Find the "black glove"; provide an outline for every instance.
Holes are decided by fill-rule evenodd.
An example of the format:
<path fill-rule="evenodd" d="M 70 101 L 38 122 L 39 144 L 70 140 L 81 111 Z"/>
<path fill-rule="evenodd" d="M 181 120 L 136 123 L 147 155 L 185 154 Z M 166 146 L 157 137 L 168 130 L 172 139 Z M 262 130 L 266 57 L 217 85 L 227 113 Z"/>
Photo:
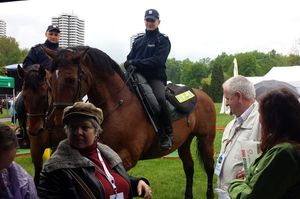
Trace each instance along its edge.
<path fill-rule="evenodd" d="M 126 71 L 130 72 L 134 72 L 136 69 L 136 67 L 132 65 L 132 61 L 130 60 L 126 61 L 124 64 L 124 68 L 125 66 Z"/>

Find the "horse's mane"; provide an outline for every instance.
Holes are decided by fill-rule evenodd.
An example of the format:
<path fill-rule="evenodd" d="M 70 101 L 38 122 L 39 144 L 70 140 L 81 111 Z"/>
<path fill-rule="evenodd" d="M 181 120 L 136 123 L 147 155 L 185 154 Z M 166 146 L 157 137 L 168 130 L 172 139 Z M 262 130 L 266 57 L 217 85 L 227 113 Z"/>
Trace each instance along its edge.
<path fill-rule="evenodd" d="M 97 48 L 93 48 L 88 46 L 77 46 L 75 47 L 70 47 L 66 49 L 59 50 L 57 55 L 53 60 L 52 64 L 51 71 L 52 72 L 58 68 L 64 66 L 68 66 L 75 63 L 72 63 L 66 58 L 65 54 L 70 51 L 80 52 L 83 51 L 87 50 L 86 59 L 88 59 L 88 61 L 94 65 L 94 67 L 102 71 L 112 75 L 113 75 L 115 71 L 125 82 L 125 76 L 123 72 L 117 63 L 105 53 Z"/>

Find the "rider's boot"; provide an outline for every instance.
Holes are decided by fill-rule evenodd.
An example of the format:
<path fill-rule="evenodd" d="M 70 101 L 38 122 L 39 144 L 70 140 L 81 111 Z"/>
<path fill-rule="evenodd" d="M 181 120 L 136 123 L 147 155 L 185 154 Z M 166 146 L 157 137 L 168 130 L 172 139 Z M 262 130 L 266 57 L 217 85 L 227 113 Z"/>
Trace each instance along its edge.
<path fill-rule="evenodd" d="M 163 119 L 164 119 L 163 131 L 161 132 L 159 142 L 161 151 L 162 150 L 167 150 L 171 149 L 174 143 L 173 137 L 173 133 L 171 120 L 169 110 L 168 109 L 164 109 L 164 110 L 169 112 L 165 113 L 163 113 L 164 117 Z"/>

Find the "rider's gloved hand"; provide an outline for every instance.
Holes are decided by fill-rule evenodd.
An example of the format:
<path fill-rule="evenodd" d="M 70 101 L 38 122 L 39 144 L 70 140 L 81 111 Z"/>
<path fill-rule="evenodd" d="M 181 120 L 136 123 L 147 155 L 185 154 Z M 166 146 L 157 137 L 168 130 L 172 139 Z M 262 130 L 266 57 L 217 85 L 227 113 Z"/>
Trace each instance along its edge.
<path fill-rule="evenodd" d="M 132 65 L 132 61 L 130 60 L 126 61 L 126 63 L 125 61 L 124 66 L 127 72 L 128 71 L 129 72 L 137 70 L 136 69 L 136 67 Z"/>

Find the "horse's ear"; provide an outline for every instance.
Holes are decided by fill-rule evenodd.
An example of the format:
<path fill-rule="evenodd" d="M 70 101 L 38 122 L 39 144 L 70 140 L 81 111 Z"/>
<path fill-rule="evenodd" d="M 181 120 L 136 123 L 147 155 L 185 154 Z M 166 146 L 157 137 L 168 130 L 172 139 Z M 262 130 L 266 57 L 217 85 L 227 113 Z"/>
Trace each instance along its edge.
<path fill-rule="evenodd" d="M 83 61 L 85 58 L 89 49 L 88 47 L 86 50 L 85 48 L 85 50 L 75 54 L 74 59 L 74 60 Z"/>
<path fill-rule="evenodd" d="M 41 46 L 41 47 L 45 53 L 49 56 L 49 58 L 53 59 L 57 54 L 57 51 L 53 50 L 50 49 L 45 47 L 42 45 Z"/>
<path fill-rule="evenodd" d="M 25 75 L 24 69 L 18 64 L 17 69 L 17 73 L 20 79 L 23 79 Z"/>
<path fill-rule="evenodd" d="M 46 76 L 46 72 L 44 68 L 43 67 L 39 67 L 39 75 L 40 73 L 41 77 L 45 77 Z"/>

